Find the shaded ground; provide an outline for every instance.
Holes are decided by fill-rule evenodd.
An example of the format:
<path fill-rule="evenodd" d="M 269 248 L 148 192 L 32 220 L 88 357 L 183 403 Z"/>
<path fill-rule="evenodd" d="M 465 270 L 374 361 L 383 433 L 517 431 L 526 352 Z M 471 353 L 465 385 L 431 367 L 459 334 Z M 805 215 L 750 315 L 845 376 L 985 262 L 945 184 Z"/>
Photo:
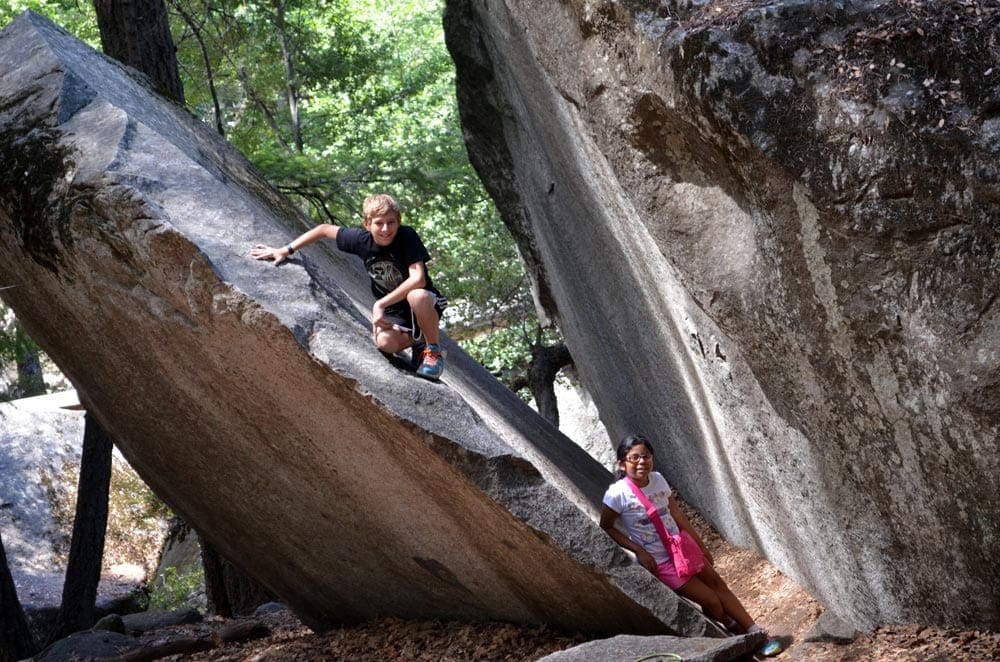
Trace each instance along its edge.
<path fill-rule="evenodd" d="M 314 634 L 287 611 L 258 618 L 270 630 L 268 636 L 250 641 L 221 644 L 209 651 L 164 659 L 212 661 L 294 661 L 343 660 L 362 661 L 415 660 L 442 662 L 488 661 L 531 661 L 587 640 L 580 634 L 558 632 L 542 627 L 525 627 L 506 624 L 468 624 L 445 622 L 417 622 L 387 618 L 355 627 L 338 629 L 322 635 Z M 1000 633 L 903 625 L 887 627 L 859 637 L 851 644 L 805 643 L 803 638 L 823 611 L 819 602 L 757 555 L 727 544 L 694 512 L 685 509 L 716 557 L 716 566 L 753 615 L 786 645 L 786 652 L 776 659 L 824 662 L 861 661 L 887 661 L 900 662 L 1000 660 Z M 179 637 L 209 637 L 231 623 L 213 617 L 201 623 L 148 633 L 143 639 L 152 646 Z"/>

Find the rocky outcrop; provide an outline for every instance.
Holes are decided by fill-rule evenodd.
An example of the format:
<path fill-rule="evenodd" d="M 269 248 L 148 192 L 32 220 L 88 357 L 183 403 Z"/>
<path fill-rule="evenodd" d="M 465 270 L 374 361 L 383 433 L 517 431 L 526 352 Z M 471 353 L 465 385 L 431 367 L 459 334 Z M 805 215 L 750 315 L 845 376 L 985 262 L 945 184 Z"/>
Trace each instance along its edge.
<path fill-rule="evenodd" d="M 998 8 L 986 2 L 716 2 L 449 0 L 445 20 L 448 43 L 458 67 L 458 92 L 469 153 L 520 246 L 541 306 L 557 321 L 612 436 L 638 430 L 655 440 L 660 469 L 730 540 L 759 550 L 852 625 L 866 627 L 896 621 L 1000 627 L 1000 502 L 997 431 L 1000 420 L 997 285 L 1000 160 Z"/>
<path fill-rule="evenodd" d="M 38 15 L 25 13 L 0 34 L 0 281 L 5 299 L 30 333 L 78 388 L 80 398 L 147 483 L 225 557 L 264 585 L 316 630 L 377 615 L 543 623 L 580 632 L 712 632 L 703 617 L 626 557 L 596 524 L 597 503 L 611 475 L 451 344 L 444 384 L 425 382 L 390 365 L 370 344 L 368 281 L 355 262 L 328 246 L 310 247 L 279 268 L 249 259 L 249 246 L 258 241 L 279 244 L 302 230 L 306 221 L 221 139 L 179 107 L 154 96 L 142 79 L 80 43 Z"/>

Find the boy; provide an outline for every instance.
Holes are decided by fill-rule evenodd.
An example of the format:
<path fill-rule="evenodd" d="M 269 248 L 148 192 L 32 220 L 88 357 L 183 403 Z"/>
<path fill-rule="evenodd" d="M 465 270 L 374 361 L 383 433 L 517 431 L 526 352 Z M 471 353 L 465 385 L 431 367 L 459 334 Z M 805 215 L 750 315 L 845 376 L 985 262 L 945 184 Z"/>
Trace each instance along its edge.
<path fill-rule="evenodd" d="M 360 256 L 371 279 L 371 287 L 376 300 L 372 309 L 372 328 L 375 345 L 382 353 L 393 354 L 411 346 L 414 357 L 421 356 L 416 375 L 436 381 L 443 373 L 444 363 L 439 344 L 439 321 L 448 301 L 433 287 L 426 268 L 430 256 L 416 232 L 410 227 L 401 225 L 400 204 L 389 194 L 377 194 L 366 198 L 363 207 L 363 229 L 321 224 L 298 237 L 284 247 L 276 248 L 258 244 L 251 251 L 251 257 L 260 260 L 274 260 L 275 267 L 298 250 L 322 238 L 335 239 L 338 249 Z"/>

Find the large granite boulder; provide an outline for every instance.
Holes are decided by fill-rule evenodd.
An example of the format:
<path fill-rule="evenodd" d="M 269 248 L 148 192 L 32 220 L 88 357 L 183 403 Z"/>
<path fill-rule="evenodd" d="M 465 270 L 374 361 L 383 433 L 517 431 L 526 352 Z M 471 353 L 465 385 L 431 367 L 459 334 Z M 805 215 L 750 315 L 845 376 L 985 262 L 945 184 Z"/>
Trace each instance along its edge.
<path fill-rule="evenodd" d="M 997 433 L 1000 420 L 1000 317 L 997 267 L 1000 262 L 1000 57 L 997 3 L 862 1 L 562 0 L 448 0 L 444 27 L 458 70 L 457 88 L 469 154 L 521 247 L 540 305 L 558 322 L 612 437 L 636 430 L 653 438 L 661 470 L 732 541 L 758 549 L 847 621 L 862 628 L 897 621 L 1000 628 L 1000 500 Z"/>
<path fill-rule="evenodd" d="M 310 247 L 279 268 L 247 257 L 253 242 L 281 243 L 304 229 L 306 221 L 211 129 L 152 93 L 142 79 L 90 49 L 38 15 L 25 13 L 0 33 L 0 277 L 4 298 L 27 329 L 78 388 L 82 404 L 96 417 L 147 483 L 227 558 L 269 589 L 316 630 L 377 615 L 544 623 L 581 632 L 717 633 L 700 614 L 627 558 L 596 524 L 597 508 L 610 474 L 449 342 L 449 366 L 443 384 L 426 382 L 389 364 L 369 342 L 370 293 L 361 266 L 329 245 Z"/>

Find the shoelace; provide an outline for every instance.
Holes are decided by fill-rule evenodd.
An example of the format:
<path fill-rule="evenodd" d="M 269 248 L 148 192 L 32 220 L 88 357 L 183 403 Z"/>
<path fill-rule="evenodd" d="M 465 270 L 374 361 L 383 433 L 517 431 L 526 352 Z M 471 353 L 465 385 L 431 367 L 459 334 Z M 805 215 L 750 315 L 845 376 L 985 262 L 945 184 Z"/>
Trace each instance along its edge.
<path fill-rule="evenodd" d="M 436 365 L 440 359 L 441 355 L 439 352 L 435 352 L 429 349 L 424 349 L 422 356 L 422 362 L 431 365 Z"/>

